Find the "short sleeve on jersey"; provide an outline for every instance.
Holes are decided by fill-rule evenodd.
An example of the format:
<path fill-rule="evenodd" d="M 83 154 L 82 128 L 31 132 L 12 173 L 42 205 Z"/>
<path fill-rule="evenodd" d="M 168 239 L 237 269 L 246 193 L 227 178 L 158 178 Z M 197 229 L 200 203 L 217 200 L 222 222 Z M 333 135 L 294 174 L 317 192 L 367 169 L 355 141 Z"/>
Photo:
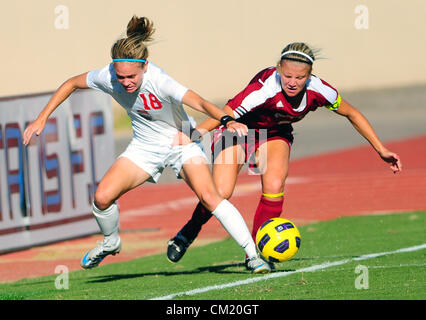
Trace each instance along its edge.
<path fill-rule="evenodd" d="M 308 90 L 310 90 L 320 97 L 321 105 L 322 106 L 334 111 L 337 110 L 341 102 L 341 98 L 337 90 L 325 81 L 321 79 L 314 75 L 312 75 L 309 81 Z"/>
<path fill-rule="evenodd" d="M 178 103 L 181 103 L 184 96 L 188 89 L 172 78 L 168 76 L 164 76 L 162 83 L 160 87 L 164 97 L 169 97 Z"/>
<path fill-rule="evenodd" d="M 325 107 L 330 110 L 335 111 L 338 109 L 341 103 L 341 96 L 339 95 L 337 95 L 337 99 L 336 100 L 333 104 L 326 106 Z"/>
<path fill-rule="evenodd" d="M 94 89 L 103 91 L 107 93 L 111 93 L 113 89 L 113 88 L 111 84 L 111 75 L 110 68 L 113 66 L 110 64 L 99 70 L 95 70 L 88 72 L 86 80 L 88 87 Z"/>

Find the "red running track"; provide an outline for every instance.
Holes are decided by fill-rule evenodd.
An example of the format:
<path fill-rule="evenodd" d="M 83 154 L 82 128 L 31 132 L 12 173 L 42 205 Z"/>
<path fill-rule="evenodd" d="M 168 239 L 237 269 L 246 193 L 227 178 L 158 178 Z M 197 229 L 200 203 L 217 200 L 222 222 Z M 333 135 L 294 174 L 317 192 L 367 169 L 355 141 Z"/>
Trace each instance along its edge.
<path fill-rule="evenodd" d="M 395 175 L 370 147 L 366 146 L 319 155 L 291 162 L 289 176 L 286 186 L 283 216 L 300 225 L 345 216 L 365 214 L 426 210 L 426 135 L 405 140 L 386 143 L 387 147 L 400 155 L 403 165 L 403 172 Z M 121 220 L 120 224 L 123 247 L 119 255 L 106 258 L 103 264 L 133 259 L 147 255 L 166 252 L 167 242 L 190 217 L 197 201 L 191 190 L 183 182 L 168 184 L 144 185 L 126 194 L 119 200 Z M 70 271 L 80 268 L 79 262 L 83 254 L 103 238 L 99 234 L 89 237 L 81 238 L 7 254 L 0 255 L 0 282 L 15 281 L 24 278 L 54 274 L 57 265 L 66 265 Z M 231 201 L 241 211 L 250 229 L 252 220 L 260 195 L 260 182 L 258 176 L 241 174 L 234 194 Z M 204 227 L 194 245 L 200 245 L 224 238 L 228 236 L 219 223 L 213 218 Z"/>

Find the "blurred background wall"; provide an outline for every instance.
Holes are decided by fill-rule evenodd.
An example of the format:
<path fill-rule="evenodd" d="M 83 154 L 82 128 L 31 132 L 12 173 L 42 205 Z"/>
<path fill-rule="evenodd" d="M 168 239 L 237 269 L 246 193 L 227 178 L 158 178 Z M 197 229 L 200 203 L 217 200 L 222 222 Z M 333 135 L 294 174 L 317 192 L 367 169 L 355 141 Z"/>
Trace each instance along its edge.
<path fill-rule="evenodd" d="M 281 51 L 286 44 L 293 41 L 304 41 L 319 49 L 323 58 L 315 63 L 314 72 L 340 90 L 353 90 L 400 87 L 426 83 L 426 19 L 426 0 L 399 1 L 395 0 L 310 0 L 300 1 L 266 0 L 262 1 L 248 0 L 155 0 L 130 0 L 122 1 L 100 0 L 46 0 L 40 1 L 18 0 L 14 1 L 3 1 L 0 13 L 1 53 L 0 96 L 6 96 L 49 91 L 54 90 L 69 77 L 89 70 L 101 68 L 110 62 L 109 49 L 117 39 L 125 35 L 125 28 L 130 17 L 134 14 L 151 18 L 156 26 L 155 42 L 150 46 L 150 60 L 159 65 L 178 81 L 196 91 L 211 101 L 222 103 L 235 94 L 262 68 L 275 65 Z"/>

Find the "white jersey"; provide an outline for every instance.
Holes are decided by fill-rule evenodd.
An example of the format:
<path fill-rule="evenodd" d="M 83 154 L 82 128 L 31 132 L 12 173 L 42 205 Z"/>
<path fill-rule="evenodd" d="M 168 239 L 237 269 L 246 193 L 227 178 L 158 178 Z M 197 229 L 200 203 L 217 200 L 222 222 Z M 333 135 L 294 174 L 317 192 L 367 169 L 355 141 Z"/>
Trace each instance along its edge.
<path fill-rule="evenodd" d="M 118 82 L 114 68 L 112 63 L 99 70 L 90 71 L 87 76 L 87 84 L 89 88 L 100 90 L 111 95 L 121 106 L 125 108 L 131 119 L 133 130 L 134 138 L 141 142 L 158 145 L 158 143 L 171 145 L 174 135 L 184 126 L 189 126 L 189 119 L 182 105 L 182 98 L 188 89 L 180 84 L 169 76 L 159 67 L 149 61 L 146 71 L 143 76 L 143 81 L 139 89 L 132 93 L 126 92 L 122 85 Z"/>

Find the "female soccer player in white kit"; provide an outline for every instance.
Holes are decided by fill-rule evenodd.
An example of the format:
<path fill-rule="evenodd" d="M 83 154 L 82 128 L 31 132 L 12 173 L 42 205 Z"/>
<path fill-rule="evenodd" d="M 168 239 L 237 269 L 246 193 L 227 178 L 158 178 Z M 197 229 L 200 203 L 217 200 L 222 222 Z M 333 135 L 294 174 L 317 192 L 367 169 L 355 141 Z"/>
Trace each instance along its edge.
<path fill-rule="evenodd" d="M 102 179 L 96 189 L 93 206 L 93 214 L 104 236 L 104 241 L 87 253 L 81 261 L 81 266 L 85 269 L 95 267 L 108 255 L 118 253 L 121 249 L 121 241 L 118 234 L 119 222 L 119 211 L 115 201 L 123 194 L 147 181 L 156 182 L 165 167 L 171 166 L 178 177 L 183 178 L 200 200 L 217 218 L 228 232 L 245 251 L 250 259 L 250 268 L 253 273 L 266 273 L 270 271 L 269 267 L 259 256 L 249 231 L 239 211 L 229 202 L 219 195 L 212 178 L 206 157 L 198 142 L 182 145 L 178 142 L 185 130 L 185 126 L 189 128 L 189 119 L 182 106 L 183 103 L 194 109 L 207 114 L 223 123 L 232 132 L 246 134 L 247 126 L 234 121 L 230 121 L 225 112 L 177 82 L 152 62 L 147 61 L 148 53 L 146 42 L 150 41 L 154 31 L 152 22 L 146 18 L 133 16 L 127 27 L 127 37 L 119 40 L 112 46 L 111 55 L 113 62 L 102 69 L 88 72 L 69 79 L 58 89 L 35 121 L 28 126 L 24 133 L 24 144 L 28 144 L 33 134 L 40 135 L 50 114 L 75 90 L 91 88 L 110 94 L 120 105 L 124 107 L 131 118 L 134 136 L 128 147 L 118 158 Z M 197 139 L 200 133 L 195 132 Z"/>

